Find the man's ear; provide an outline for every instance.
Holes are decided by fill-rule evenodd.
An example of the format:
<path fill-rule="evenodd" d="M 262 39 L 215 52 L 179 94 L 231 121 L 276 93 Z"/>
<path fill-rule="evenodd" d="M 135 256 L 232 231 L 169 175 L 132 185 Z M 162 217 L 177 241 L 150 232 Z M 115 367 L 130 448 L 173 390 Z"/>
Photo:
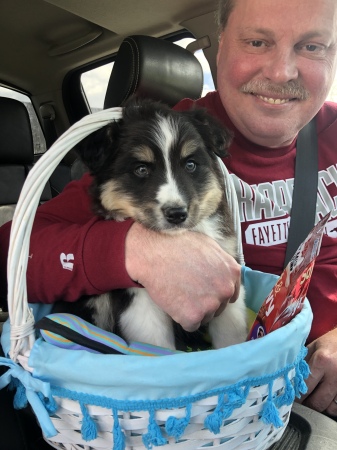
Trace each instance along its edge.
<path fill-rule="evenodd" d="M 75 149 L 81 159 L 88 168 L 91 173 L 94 174 L 98 172 L 113 155 L 118 145 L 118 141 L 120 132 L 120 121 L 114 121 L 94 132 L 78 143 Z"/>
<path fill-rule="evenodd" d="M 218 49 L 216 57 L 216 65 L 220 64 L 219 63 L 220 55 L 224 41 L 225 37 L 224 39 L 224 34 L 222 31 L 219 38 L 218 47 Z"/>
<path fill-rule="evenodd" d="M 224 157 L 228 156 L 228 149 L 232 142 L 233 137 L 233 133 L 228 129 L 221 124 L 217 119 L 212 116 L 204 109 L 193 109 L 186 112 L 194 121 L 196 127 L 203 138 L 205 142 L 208 146 L 209 150 L 213 152 L 220 157 Z"/>

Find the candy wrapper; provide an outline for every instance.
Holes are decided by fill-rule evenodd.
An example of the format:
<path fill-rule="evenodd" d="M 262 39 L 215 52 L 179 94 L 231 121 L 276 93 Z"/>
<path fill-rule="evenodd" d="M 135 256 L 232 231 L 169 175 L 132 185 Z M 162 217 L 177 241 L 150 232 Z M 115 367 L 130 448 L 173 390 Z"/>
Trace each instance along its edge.
<path fill-rule="evenodd" d="M 287 323 L 297 314 L 301 311 L 306 295 L 310 281 L 316 258 L 319 252 L 325 226 L 330 216 L 330 212 L 319 221 L 309 234 L 305 240 L 299 247 L 295 254 L 282 273 L 279 279 L 274 287 L 263 303 L 251 328 L 247 340 L 257 339 L 283 326 Z"/>

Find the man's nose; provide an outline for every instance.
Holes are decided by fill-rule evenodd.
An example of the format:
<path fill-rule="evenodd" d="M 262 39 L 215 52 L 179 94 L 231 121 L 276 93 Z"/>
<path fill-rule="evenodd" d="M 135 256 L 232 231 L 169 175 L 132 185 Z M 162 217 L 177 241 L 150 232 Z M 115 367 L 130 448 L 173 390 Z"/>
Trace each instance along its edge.
<path fill-rule="evenodd" d="M 264 77 L 273 82 L 279 84 L 287 82 L 298 78 L 298 73 L 296 53 L 295 53 L 294 49 L 279 49 L 276 47 L 271 53 L 270 51 L 269 57 L 265 64 L 263 68 L 263 73 Z"/>

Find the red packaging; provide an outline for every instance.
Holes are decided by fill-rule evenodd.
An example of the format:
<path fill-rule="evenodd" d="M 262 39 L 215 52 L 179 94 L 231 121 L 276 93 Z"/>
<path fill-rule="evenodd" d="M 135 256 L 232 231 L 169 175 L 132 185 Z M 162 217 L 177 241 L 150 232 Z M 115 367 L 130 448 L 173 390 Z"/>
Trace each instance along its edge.
<path fill-rule="evenodd" d="M 301 311 L 306 295 L 310 281 L 316 258 L 319 252 L 326 223 L 330 217 L 330 213 L 319 221 L 309 234 L 305 240 L 299 247 L 295 254 L 282 273 L 279 279 L 270 293 L 264 301 L 260 309 L 248 335 L 247 340 L 257 339 L 281 327 L 286 324 L 297 314 Z"/>

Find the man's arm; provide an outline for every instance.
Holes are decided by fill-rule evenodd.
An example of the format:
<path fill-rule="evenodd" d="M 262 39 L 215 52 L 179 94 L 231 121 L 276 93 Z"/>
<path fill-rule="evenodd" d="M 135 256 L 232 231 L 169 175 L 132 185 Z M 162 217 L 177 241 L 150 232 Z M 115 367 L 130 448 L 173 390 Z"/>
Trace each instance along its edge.
<path fill-rule="evenodd" d="M 58 300 L 75 301 L 81 296 L 100 294 L 109 290 L 143 285 L 149 292 L 154 301 L 187 330 L 194 330 L 203 322 L 207 321 L 224 308 L 228 301 L 233 301 L 237 298 L 240 282 L 240 267 L 233 258 L 223 251 L 215 241 L 203 235 L 195 233 L 186 233 L 176 236 L 163 235 L 146 229 L 140 225 L 129 220 L 123 222 L 105 221 L 95 216 L 92 212 L 88 190 L 91 180 L 87 177 L 78 182 L 72 183 L 57 197 L 41 206 L 36 215 L 30 245 L 27 279 L 29 301 L 36 302 L 52 303 Z M 0 249 L 1 272 L 5 273 L 9 233 L 7 228 L 0 231 Z"/>
<path fill-rule="evenodd" d="M 40 206 L 37 211 L 31 236 L 29 254 L 27 275 L 28 301 L 35 302 L 52 303 L 60 299 L 73 302 L 83 295 L 96 295 L 113 289 L 136 286 L 125 270 L 124 246 L 125 238 L 132 221 L 127 221 L 119 223 L 112 221 L 106 221 L 95 216 L 92 210 L 90 197 L 88 191 L 91 181 L 90 175 L 86 175 L 82 180 L 72 183 L 57 197 Z M 1 297 L 6 297 L 6 270 L 9 241 L 10 223 L 0 228 L 0 251 Z"/>
<path fill-rule="evenodd" d="M 132 222 L 126 221 L 122 223 L 100 220 L 94 217 L 83 224 L 77 224 L 57 221 L 52 223 L 43 216 L 38 216 L 31 238 L 27 275 L 28 297 L 31 302 L 53 303 L 58 300 L 75 301 L 83 295 L 98 295 L 110 290 L 131 287 L 136 285 L 130 278 L 125 269 L 124 248 L 125 236 Z"/>
<path fill-rule="evenodd" d="M 174 236 L 153 232 L 136 223 L 129 230 L 126 240 L 126 269 L 133 280 L 137 281 L 147 289 L 152 299 L 177 322 L 181 324 L 187 331 L 194 331 L 203 323 L 207 322 L 222 311 L 229 301 L 233 302 L 237 299 L 240 287 L 241 267 L 231 256 L 224 252 L 216 242 L 207 236 L 193 232 L 184 233 Z"/>

